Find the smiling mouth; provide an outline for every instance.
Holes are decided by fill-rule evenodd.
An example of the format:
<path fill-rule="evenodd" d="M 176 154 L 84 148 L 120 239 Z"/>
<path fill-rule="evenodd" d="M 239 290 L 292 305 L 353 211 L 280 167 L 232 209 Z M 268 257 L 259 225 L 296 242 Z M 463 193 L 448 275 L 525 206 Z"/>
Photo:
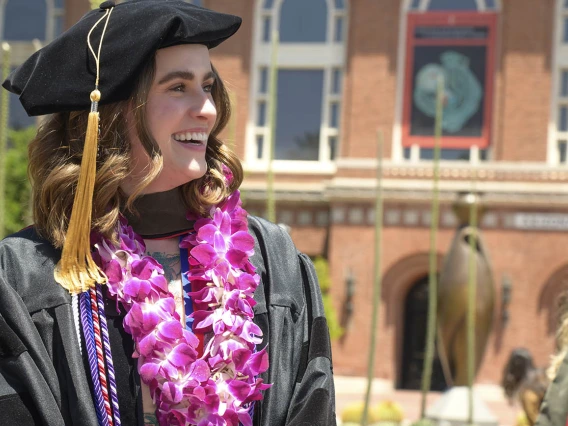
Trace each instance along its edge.
<path fill-rule="evenodd" d="M 208 138 L 208 134 L 204 132 L 183 132 L 177 133 L 172 135 L 172 138 L 176 141 L 184 144 L 201 145 L 205 144 Z"/>

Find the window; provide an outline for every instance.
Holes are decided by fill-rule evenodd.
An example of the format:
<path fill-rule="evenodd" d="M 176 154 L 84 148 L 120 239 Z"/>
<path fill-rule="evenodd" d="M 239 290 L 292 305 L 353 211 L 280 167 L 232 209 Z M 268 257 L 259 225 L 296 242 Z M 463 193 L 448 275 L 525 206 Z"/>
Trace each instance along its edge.
<path fill-rule="evenodd" d="M 275 147 L 274 156 L 276 169 L 280 165 L 288 170 L 295 167 L 305 171 L 311 168 L 315 162 L 328 164 L 331 168 L 337 154 L 341 119 L 341 98 L 347 24 L 347 0 L 257 0 L 255 35 L 252 72 L 251 115 L 247 130 L 247 166 L 265 168 L 270 157 L 270 116 L 271 40 L 273 29 L 278 28 L 280 40 L 278 48 Z"/>
<path fill-rule="evenodd" d="M 326 43 L 328 18 L 327 17 L 328 8 L 325 0 L 314 0 L 307 2 L 304 0 L 287 0 L 282 3 L 280 14 L 280 23 L 279 27 L 281 43 L 311 42 L 320 43 Z"/>
<path fill-rule="evenodd" d="M 64 28 L 64 17 L 65 13 L 63 0 L 45 0 L 46 8 L 46 20 L 45 41 L 49 42 L 63 32 Z"/>
<path fill-rule="evenodd" d="M 559 161 L 561 164 L 565 164 L 567 159 L 567 141 L 565 140 L 559 140 L 558 143 Z"/>
<path fill-rule="evenodd" d="M 426 11 L 490 11 L 498 10 L 498 2 L 501 0 L 410 0 L 410 4 L 407 10 Z"/>
<path fill-rule="evenodd" d="M 11 60 L 11 67 L 17 67 L 37 49 L 58 35 L 63 31 L 64 5 L 64 0 L 18 0 L 16 1 L 0 1 L 0 17 L 4 26 L 4 39 L 10 43 L 12 49 Z M 9 127 L 16 129 L 28 126 L 34 123 L 35 119 L 27 115 L 18 99 L 18 95 L 10 94 L 10 101 Z"/>
<path fill-rule="evenodd" d="M 284 112 L 278 116 L 276 131 L 275 160 L 297 160 L 318 161 L 321 118 L 321 103 L 323 87 L 323 70 L 308 70 L 278 69 L 278 87 L 277 110 Z"/>
<path fill-rule="evenodd" d="M 551 108 L 552 124 L 549 128 L 549 147 L 548 154 L 549 164 L 553 165 L 558 164 L 567 164 L 568 119 L 568 5 L 568 0 L 557 0 L 555 17 L 557 15 L 555 38 L 553 45 L 553 67 L 552 76 L 553 80 L 552 89 L 552 101 Z"/>
<path fill-rule="evenodd" d="M 396 128 L 393 134 L 393 160 L 406 161 L 429 160 L 433 159 L 435 108 L 438 77 L 443 77 L 445 99 L 442 129 L 441 160 L 478 162 L 487 158 L 490 144 L 495 35 L 497 20 L 498 0 L 405 0 L 407 13 L 403 17 L 404 21 L 401 27 L 401 57 L 399 62 L 404 64 L 404 77 L 398 84 L 399 96 Z"/>
<path fill-rule="evenodd" d="M 431 0 L 428 6 L 428 10 L 433 11 L 461 10 L 472 10 L 477 11 L 477 4 L 476 0 Z"/>
<path fill-rule="evenodd" d="M 46 33 L 46 2 L 34 0 L 20 0 L 16 1 L 7 1 L 4 13 L 4 39 L 8 41 L 30 41 L 34 39 L 44 40 Z M 22 25 L 22 17 L 25 17 L 25 25 Z"/>

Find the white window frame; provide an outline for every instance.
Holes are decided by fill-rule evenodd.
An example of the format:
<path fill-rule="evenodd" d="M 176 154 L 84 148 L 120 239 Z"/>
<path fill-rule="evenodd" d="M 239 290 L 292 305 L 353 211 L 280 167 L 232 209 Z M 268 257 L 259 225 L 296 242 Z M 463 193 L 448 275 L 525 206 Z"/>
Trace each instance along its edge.
<path fill-rule="evenodd" d="M 407 13 L 423 13 L 428 11 L 431 0 L 421 0 L 417 9 L 410 9 L 414 0 L 404 0 L 401 4 L 399 20 L 399 26 L 398 63 L 400 68 L 397 71 L 396 95 L 395 104 L 395 120 L 392 135 L 392 159 L 393 163 L 410 163 L 431 162 L 431 160 L 420 159 L 420 146 L 415 144 L 410 147 L 410 159 L 404 158 L 404 148 L 402 145 L 402 130 L 405 81 L 404 67 L 406 62 Z M 472 146 L 470 149 L 469 161 L 459 160 L 441 160 L 453 163 L 478 164 L 481 160 L 480 155 L 480 151 L 478 146 Z M 475 0 L 477 5 L 478 12 L 484 12 L 499 13 L 502 9 L 501 0 L 495 0 L 495 8 L 491 9 L 487 9 L 486 4 L 486 0 Z M 491 157 L 491 145 L 486 149 L 487 156 L 484 162 L 490 161 Z"/>
<path fill-rule="evenodd" d="M 335 0 L 325 0 L 328 6 L 327 39 L 326 43 L 280 43 L 278 50 L 278 69 L 304 70 L 324 70 L 322 116 L 320 129 L 318 161 L 282 160 L 274 160 L 272 165 L 273 171 L 309 173 L 334 173 L 336 169 L 335 162 L 330 159 L 329 137 L 336 137 L 336 157 L 337 159 L 340 142 L 340 126 L 342 114 L 342 97 L 347 41 L 349 0 L 344 0 L 344 9 L 335 9 Z M 269 75 L 271 62 L 271 43 L 263 41 L 263 25 L 265 17 L 271 17 L 270 31 L 280 24 L 280 10 L 284 0 L 273 0 L 272 9 L 266 11 L 263 7 L 264 0 L 256 0 L 253 36 L 253 49 L 251 61 L 251 82 L 249 104 L 249 114 L 246 131 L 245 157 L 244 168 L 250 171 L 267 171 L 270 154 L 270 141 L 269 93 L 260 94 L 261 68 L 267 68 Z M 333 71 L 338 68 L 341 72 L 340 93 L 331 95 Z M 343 18 L 343 41 L 334 42 L 335 21 L 338 16 Z M 339 112 L 337 128 L 330 127 L 330 110 L 333 103 L 339 103 Z M 257 126 L 260 101 L 265 103 L 265 126 Z M 257 136 L 263 136 L 262 158 L 257 157 Z M 268 76 L 267 85 L 269 85 L 270 75 Z"/>
<path fill-rule="evenodd" d="M 56 22 L 57 18 L 64 18 L 65 14 L 65 10 L 64 7 L 55 7 L 55 0 L 45 0 L 46 4 L 46 29 L 45 40 L 46 44 L 52 41 L 58 34 L 55 34 Z"/>
<path fill-rule="evenodd" d="M 564 21 L 568 16 L 568 7 L 564 7 L 565 0 L 556 0 L 554 16 L 557 18 L 554 24 L 554 40 L 552 48 L 552 62 L 551 107 L 550 118 L 548 126 L 548 150 L 547 154 L 548 164 L 552 166 L 568 164 L 568 161 L 561 162 L 559 148 L 560 141 L 568 141 L 568 132 L 561 132 L 558 130 L 559 118 L 559 111 L 562 106 L 568 107 L 568 97 L 564 97 L 560 96 L 562 72 L 568 70 L 568 42 L 563 42 Z"/>

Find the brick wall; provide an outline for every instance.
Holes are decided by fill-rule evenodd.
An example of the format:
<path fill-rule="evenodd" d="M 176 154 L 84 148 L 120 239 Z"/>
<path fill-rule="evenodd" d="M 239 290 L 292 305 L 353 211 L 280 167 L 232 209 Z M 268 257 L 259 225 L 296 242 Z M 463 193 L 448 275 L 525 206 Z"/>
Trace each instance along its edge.
<path fill-rule="evenodd" d="M 399 23 L 399 0 L 384 0 L 379 2 L 374 0 L 360 0 L 351 2 L 346 71 L 344 94 L 342 129 L 342 139 L 339 156 L 357 158 L 376 157 L 376 132 L 379 127 L 385 131 L 385 156 L 390 157 L 390 148 L 391 132 L 394 119 L 397 71 L 397 54 Z"/>
<path fill-rule="evenodd" d="M 233 122 L 228 124 L 225 130 L 221 135 L 221 139 L 232 145 L 240 158 L 244 158 L 245 146 L 243 142 L 245 138 L 246 125 L 249 114 L 250 72 L 253 30 L 253 1 L 215 0 L 208 0 L 203 5 L 214 10 L 239 16 L 244 20 L 241 27 L 235 35 L 211 51 L 211 59 L 213 64 L 217 69 L 233 99 Z"/>
<path fill-rule="evenodd" d="M 496 299 L 494 330 L 490 337 L 481 369 L 477 377 L 478 382 L 498 383 L 511 350 L 520 346 L 528 348 L 534 356 L 536 365 L 545 366 L 554 348 L 554 301 L 567 283 L 556 274 L 568 267 L 568 261 L 564 249 L 567 238 L 565 233 L 536 232 L 497 230 L 485 230 L 482 235 L 492 264 Z M 376 376 L 387 379 L 395 379 L 400 370 L 404 321 L 404 300 L 413 283 L 428 273 L 429 230 L 425 228 L 386 227 L 383 232 L 383 255 L 382 259 L 383 289 L 376 352 Z M 352 269 L 356 279 L 356 290 L 354 298 L 355 312 L 350 326 L 344 339 L 334 343 L 334 363 L 337 374 L 365 375 L 370 327 L 374 254 L 374 231 L 372 227 L 338 225 L 331 229 L 329 246 L 330 260 L 332 267 L 332 292 L 337 308 L 340 313 L 345 299 L 345 278 L 348 270 Z M 509 308 L 510 318 L 505 326 L 501 321 L 501 285 L 504 274 L 509 276 L 513 286 L 511 303 Z M 454 234 L 452 229 L 441 229 L 437 239 L 437 250 L 441 259 L 448 249 Z M 552 295 L 545 301 L 547 292 Z"/>
<path fill-rule="evenodd" d="M 498 40 L 498 54 L 495 96 L 494 130 L 493 134 L 495 159 L 505 161 L 546 161 L 547 126 L 550 115 L 552 39 L 554 23 L 554 1 L 548 0 L 535 2 L 530 0 L 503 1 L 503 9 L 500 24 L 500 36 Z"/>

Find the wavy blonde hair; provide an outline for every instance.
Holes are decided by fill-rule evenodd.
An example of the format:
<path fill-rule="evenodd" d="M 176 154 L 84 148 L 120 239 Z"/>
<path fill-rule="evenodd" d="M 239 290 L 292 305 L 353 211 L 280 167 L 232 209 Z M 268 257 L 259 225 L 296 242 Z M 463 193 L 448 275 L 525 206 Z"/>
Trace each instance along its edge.
<path fill-rule="evenodd" d="M 556 352 L 551 356 L 550 363 L 546 371 L 546 373 L 550 381 L 554 380 L 561 365 L 568 353 L 568 290 L 564 290 L 557 299 L 558 323 L 556 334 Z"/>
<path fill-rule="evenodd" d="M 129 100 L 100 106 L 100 130 L 96 177 L 93 201 L 92 229 L 115 241 L 116 224 L 121 212 L 127 209 L 133 210 L 133 202 L 160 172 L 163 166 L 163 159 L 158 145 L 147 127 L 145 103 L 155 75 L 155 57 L 142 68 Z M 35 224 L 38 233 L 57 247 L 63 246 L 71 212 L 78 180 L 89 111 L 55 113 L 47 118 L 39 128 L 36 137 L 30 142 L 28 172 L 32 187 L 32 205 Z M 217 77 L 212 89 L 212 97 L 217 109 L 217 120 L 209 137 L 206 152 L 207 171 L 203 177 L 187 183 L 180 188 L 187 208 L 200 215 L 207 214 L 211 206 L 217 204 L 239 187 L 243 177 L 242 166 L 236 155 L 217 138 L 230 119 L 230 103 L 228 93 L 214 66 L 213 71 Z M 127 196 L 119 187 L 130 172 L 132 162 L 126 115 L 129 105 L 136 105 L 132 110 L 135 129 L 144 148 L 151 160 L 147 176 L 138 184 L 131 195 Z M 227 166 L 233 174 L 233 181 L 227 186 L 222 167 Z"/>

